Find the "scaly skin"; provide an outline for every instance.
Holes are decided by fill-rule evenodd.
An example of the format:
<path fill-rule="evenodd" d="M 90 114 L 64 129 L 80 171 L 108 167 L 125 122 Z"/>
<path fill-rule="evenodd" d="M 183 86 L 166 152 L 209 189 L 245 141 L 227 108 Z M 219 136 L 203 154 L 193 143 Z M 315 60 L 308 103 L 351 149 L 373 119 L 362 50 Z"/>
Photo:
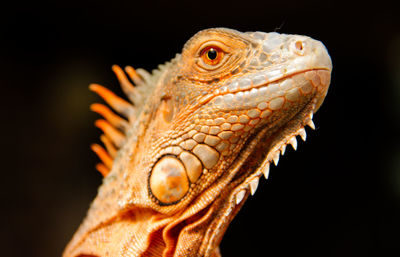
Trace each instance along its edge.
<path fill-rule="evenodd" d="M 124 90 L 135 106 L 119 98 L 99 85 L 91 85 L 91 89 L 97 92 L 118 112 L 125 116 L 128 121 L 113 114 L 103 105 L 96 104 L 91 107 L 107 119 L 98 121 L 96 125 L 104 131 L 102 139 L 108 149 L 108 153 L 97 144 L 92 147 L 104 162 L 97 167 L 106 177 L 85 219 L 64 252 L 64 257 L 87 256 L 219 256 L 218 246 L 226 229 L 249 195 L 255 193 L 261 174 L 268 176 L 270 162 L 277 164 L 288 143 L 297 148 L 296 136 L 300 135 L 305 140 L 305 125 L 313 126 L 312 115 L 322 103 L 328 89 L 332 64 L 326 49 L 320 42 L 304 36 L 273 33 L 241 33 L 233 30 L 220 28 L 204 30 L 196 34 L 184 45 L 183 52 L 151 74 L 139 69 L 135 72 L 130 66 L 125 70 L 137 86 L 132 86 L 119 67 L 113 67 Z"/>

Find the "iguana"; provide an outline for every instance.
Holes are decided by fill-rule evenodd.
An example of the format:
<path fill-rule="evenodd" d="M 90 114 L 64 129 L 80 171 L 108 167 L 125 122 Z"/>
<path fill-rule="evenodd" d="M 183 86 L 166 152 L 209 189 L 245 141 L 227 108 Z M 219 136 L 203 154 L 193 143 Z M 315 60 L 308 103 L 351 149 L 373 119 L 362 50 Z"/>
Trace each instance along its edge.
<path fill-rule="evenodd" d="M 249 194 L 255 194 L 262 173 L 268 178 L 270 163 L 277 164 L 287 145 L 297 148 L 296 136 L 306 139 L 305 125 L 314 129 L 312 117 L 322 103 L 329 87 L 332 65 L 327 51 L 322 43 L 305 36 L 257 32 L 242 33 L 231 29 L 217 28 L 203 30 L 194 35 L 183 47 L 182 53 L 150 73 L 142 69 L 135 70 L 129 66 L 124 71 L 118 66 L 112 67 L 129 101 L 120 98 L 104 87 L 97 84 L 90 85 L 90 89 L 100 95 L 121 117 L 102 104 L 92 104 L 91 109 L 105 117 L 94 124 L 105 133 L 100 137 L 107 150 L 95 143 L 92 148 L 103 162 L 96 167 L 105 176 L 103 183 L 84 220 L 65 250 L 63 257 L 92 256 L 220 256 L 219 244 L 228 226 L 243 205 Z"/>

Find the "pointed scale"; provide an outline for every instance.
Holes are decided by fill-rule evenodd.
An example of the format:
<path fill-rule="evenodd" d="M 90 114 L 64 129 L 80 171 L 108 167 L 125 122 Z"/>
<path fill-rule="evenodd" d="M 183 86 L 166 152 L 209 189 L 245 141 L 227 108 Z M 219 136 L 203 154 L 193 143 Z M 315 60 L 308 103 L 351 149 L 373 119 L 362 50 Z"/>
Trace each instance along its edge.
<path fill-rule="evenodd" d="M 92 84 L 89 86 L 90 90 L 91 90 L 95 92 L 101 97 L 116 111 L 130 120 L 134 119 L 135 111 L 135 109 L 133 105 L 121 98 L 114 94 L 113 92 L 106 88 L 98 84 Z"/>
<path fill-rule="evenodd" d="M 116 155 L 118 150 L 117 150 L 112 142 L 107 136 L 103 134 L 103 135 L 100 136 L 100 140 L 102 141 L 106 148 L 110 156 L 114 159 Z"/>
<path fill-rule="evenodd" d="M 119 116 L 113 113 L 109 108 L 102 104 L 95 103 L 90 106 L 91 110 L 101 115 L 114 127 L 120 130 L 125 133 L 127 132 L 129 125 L 129 123 L 125 120 Z"/>
<path fill-rule="evenodd" d="M 124 144 L 125 140 L 125 136 L 121 132 L 116 129 L 105 120 L 100 119 L 95 121 L 95 126 L 101 129 L 104 133 L 114 144 L 116 146 L 119 148 Z"/>
<path fill-rule="evenodd" d="M 113 65 L 112 68 L 113 72 L 114 72 L 120 84 L 122 89 L 126 95 L 132 103 L 137 104 L 140 100 L 140 94 L 126 76 L 123 70 L 117 65 Z"/>
<path fill-rule="evenodd" d="M 125 67 L 125 71 L 133 82 L 138 86 L 142 85 L 144 82 L 141 78 L 137 73 L 135 69 L 129 65 Z"/>
<path fill-rule="evenodd" d="M 99 163 L 96 165 L 96 169 L 104 176 L 102 177 L 106 177 L 110 171 L 110 169 L 108 169 L 103 163 Z"/>

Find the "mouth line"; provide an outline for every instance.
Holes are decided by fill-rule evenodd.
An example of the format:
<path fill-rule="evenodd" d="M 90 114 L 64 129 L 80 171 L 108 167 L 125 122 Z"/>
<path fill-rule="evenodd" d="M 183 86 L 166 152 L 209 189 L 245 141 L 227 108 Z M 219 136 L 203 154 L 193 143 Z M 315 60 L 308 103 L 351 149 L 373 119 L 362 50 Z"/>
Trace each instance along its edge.
<path fill-rule="evenodd" d="M 326 68 L 309 68 L 311 69 L 299 70 L 301 71 L 296 71 L 286 74 L 282 75 L 272 79 L 271 80 L 261 84 L 252 86 L 248 89 L 242 90 L 237 90 L 240 91 L 247 91 L 252 89 L 253 88 L 260 88 L 266 86 L 268 86 L 268 84 L 274 83 L 293 76 L 311 71 L 328 70 L 330 69 Z"/>
<path fill-rule="evenodd" d="M 245 88 L 240 88 L 232 90 L 229 90 L 227 86 L 223 86 L 223 87 L 214 91 L 214 97 L 219 95 L 222 96 L 231 93 L 233 94 L 238 92 L 242 92 L 249 91 L 253 89 L 256 89 L 268 86 L 269 84 L 277 82 L 297 75 L 311 71 L 328 71 L 331 69 L 322 67 L 323 68 L 313 68 L 296 71 L 292 72 L 272 78 L 272 79 L 262 83 L 254 85 L 251 85 Z M 212 99 L 207 99 L 209 100 L 213 99 L 211 98 Z M 253 74 L 256 75 L 258 74 Z"/>

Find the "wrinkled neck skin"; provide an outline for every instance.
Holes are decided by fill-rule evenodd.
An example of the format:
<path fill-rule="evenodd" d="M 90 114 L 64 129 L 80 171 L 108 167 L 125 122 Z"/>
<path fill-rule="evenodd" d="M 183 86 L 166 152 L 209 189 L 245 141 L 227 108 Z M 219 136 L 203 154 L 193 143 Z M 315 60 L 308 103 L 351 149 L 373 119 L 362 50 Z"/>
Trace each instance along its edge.
<path fill-rule="evenodd" d="M 268 176 L 270 162 L 277 164 L 288 143 L 297 148 L 296 135 L 305 138 L 304 126 L 312 124 L 312 116 L 321 105 L 328 90 L 332 65 L 328 54 L 322 43 L 305 36 L 255 32 L 242 33 L 227 29 L 210 29 L 199 32 L 186 43 L 181 54 L 161 68 L 154 91 L 135 122 L 131 124 L 126 143 L 119 151 L 110 173 L 104 180 L 86 218 L 65 251 L 63 256 L 219 256 L 218 246 L 229 224 L 243 205 L 249 194 L 253 194 L 262 175 Z M 221 59 L 216 65 L 203 58 L 210 46 L 218 49 Z"/>

